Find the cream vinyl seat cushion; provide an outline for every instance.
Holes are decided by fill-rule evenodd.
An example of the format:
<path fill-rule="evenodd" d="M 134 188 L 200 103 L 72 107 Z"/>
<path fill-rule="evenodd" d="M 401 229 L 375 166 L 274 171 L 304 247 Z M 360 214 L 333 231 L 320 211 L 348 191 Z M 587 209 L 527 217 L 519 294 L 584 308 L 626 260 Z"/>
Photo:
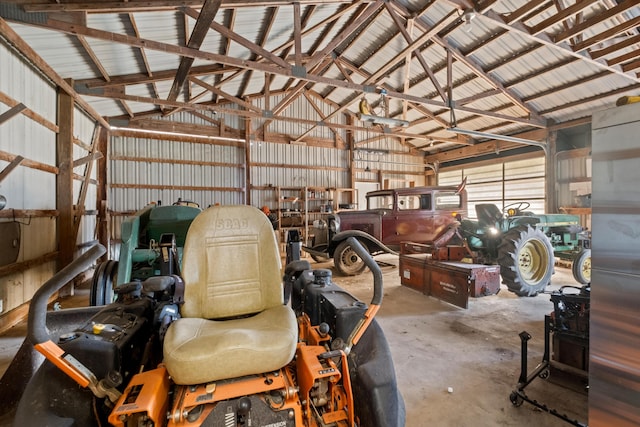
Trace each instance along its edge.
<path fill-rule="evenodd" d="M 283 304 L 280 255 L 270 221 L 260 210 L 249 206 L 214 206 L 199 214 L 189 228 L 184 248 L 182 275 L 185 285 L 184 305 L 180 308 L 182 317 L 171 324 L 164 339 L 164 364 L 176 384 L 197 384 L 278 370 L 292 360 L 297 342 L 297 322 L 292 309 Z"/>

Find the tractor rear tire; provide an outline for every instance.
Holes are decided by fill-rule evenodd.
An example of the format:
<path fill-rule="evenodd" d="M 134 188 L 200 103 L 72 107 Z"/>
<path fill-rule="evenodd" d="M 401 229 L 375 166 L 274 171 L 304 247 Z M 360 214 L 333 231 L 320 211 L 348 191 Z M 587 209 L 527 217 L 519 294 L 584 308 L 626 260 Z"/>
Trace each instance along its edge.
<path fill-rule="evenodd" d="M 118 269 L 118 262 L 113 260 L 109 260 L 99 264 L 97 267 L 92 280 L 92 285 L 90 291 L 90 306 L 98 306 L 110 304 L 114 298 L 114 287 L 117 282 L 116 278 Z"/>
<path fill-rule="evenodd" d="M 577 255 L 574 259 L 572 263 L 572 272 L 574 279 L 578 282 L 582 284 L 589 284 L 591 281 L 591 249 L 585 249 Z"/>
<path fill-rule="evenodd" d="M 554 254 L 552 246 L 548 238 L 543 232 L 528 225 L 522 225 L 514 228 L 506 232 L 498 249 L 498 262 L 501 268 L 503 282 L 509 290 L 519 296 L 535 296 L 546 288 L 550 282 L 554 269 Z"/>
<path fill-rule="evenodd" d="M 364 262 L 346 240 L 338 244 L 333 255 L 335 267 L 341 275 L 348 276 L 360 275 L 367 267 Z M 362 246 L 366 249 L 365 245 Z"/>

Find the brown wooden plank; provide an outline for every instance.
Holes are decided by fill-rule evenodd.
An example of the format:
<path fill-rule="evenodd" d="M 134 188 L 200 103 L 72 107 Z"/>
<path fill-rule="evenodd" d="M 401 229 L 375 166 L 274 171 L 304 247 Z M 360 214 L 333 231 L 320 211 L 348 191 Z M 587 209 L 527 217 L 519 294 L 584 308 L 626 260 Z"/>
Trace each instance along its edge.
<path fill-rule="evenodd" d="M 512 23 L 517 21 L 521 18 L 540 6 L 546 3 L 549 3 L 549 0 L 532 0 L 526 2 L 519 8 L 503 17 L 504 21 L 508 23 Z"/>
<path fill-rule="evenodd" d="M 205 0 L 197 19 L 186 47 L 198 51 L 221 4 L 221 0 Z M 183 56 L 177 71 L 170 91 L 167 99 L 172 101 L 176 100 L 179 93 L 187 79 L 190 68 L 194 61 L 194 57 Z"/>
<path fill-rule="evenodd" d="M 113 1 L 103 1 L 99 0 L 80 2 L 59 3 L 39 2 L 17 0 L 16 3 L 21 3 L 26 11 L 33 12 L 64 12 L 77 11 L 114 13 L 172 10 L 187 6 L 196 7 L 202 5 L 202 0 L 156 0 L 152 1 L 144 0 L 134 0 L 125 2 Z M 223 7 L 228 8 L 264 7 L 277 6 L 289 6 L 292 0 L 222 0 Z M 354 0 L 322 0 L 322 3 L 331 4 L 352 3 Z M 295 0 L 302 5 L 311 4 L 317 4 L 319 0 Z"/>
<path fill-rule="evenodd" d="M 0 172 L 0 183 L 16 168 L 25 160 L 24 157 L 18 155 L 1 171 Z"/>
<path fill-rule="evenodd" d="M 1 277 L 18 272 L 24 271 L 29 269 L 43 264 L 52 261 L 56 259 L 58 255 L 58 251 L 54 251 L 34 259 L 21 262 L 15 263 L 0 267 L 0 277 Z"/>
<path fill-rule="evenodd" d="M 605 48 L 600 49 L 596 50 L 592 50 L 589 52 L 592 59 L 596 59 L 610 54 L 630 46 L 640 43 L 640 34 L 625 39 L 617 43 L 611 45 Z"/>
<path fill-rule="evenodd" d="M 82 158 L 74 160 L 73 163 L 73 168 L 84 165 L 95 160 L 102 158 L 102 154 L 100 153 L 92 153 Z"/>
<path fill-rule="evenodd" d="M 209 191 L 232 192 L 243 192 L 245 189 L 234 187 L 226 187 L 190 186 L 168 185 L 139 184 L 126 184 L 112 183 L 109 188 L 136 189 L 143 189 L 166 190 L 175 190 L 198 191 Z"/>
<path fill-rule="evenodd" d="M 25 105 L 21 103 L 17 103 L 19 104 L 15 105 L 8 110 L 1 114 L 0 115 L 0 124 L 1 124 L 7 121 L 21 112 L 26 109 Z"/>
<path fill-rule="evenodd" d="M 20 218 L 53 217 L 58 217 L 58 210 L 30 210 L 8 209 L 4 210 L 0 211 L 0 218 Z"/>
<path fill-rule="evenodd" d="M 125 156 L 115 155 L 110 157 L 110 160 L 115 161 L 127 161 L 145 163 L 155 163 L 178 164 L 215 167 L 225 167 L 243 169 L 245 164 L 221 162 L 201 161 L 189 160 L 173 159 L 163 158 L 145 157 Z"/>
<path fill-rule="evenodd" d="M 75 253 L 75 222 L 73 204 L 73 169 L 74 109 L 74 98 L 64 91 L 58 91 L 57 112 L 59 130 L 56 143 L 56 160 L 59 170 L 56 180 L 56 208 L 59 213 L 57 220 L 56 238 L 59 255 L 57 262 L 57 272 L 73 261 Z M 73 283 L 60 289 L 61 295 L 73 295 Z"/>
<path fill-rule="evenodd" d="M 28 159 L 25 158 L 21 163 L 22 167 L 27 167 L 55 174 L 58 174 L 59 171 L 57 167 L 46 164 Z M 18 156 L 4 151 L 0 149 L 0 159 L 8 162 L 12 162 Z"/>
<path fill-rule="evenodd" d="M 42 116 L 28 108 L 21 109 L 22 114 L 39 124 L 54 132 L 58 132 L 58 128 L 57 125 L 51 122 Z M 9 106 L 13 108 L 14 107 L 20 105 L 20 102 L 12 98 L 4 92 L 0 91 L 0 101 Z"/>
<path fill-rule="evenodd" d="M 102 153 L 96 151 L 96 145 L 99 135 L 102 130 L 99 126 L 96 125 L 89 155 L 76 161 L 81 164 L 85 164 L 86 166 L 84 174 L 84 179 L 81 185 L 80 193 L 77 201 L 75 205 L 75 213 L 74 217 L 75 221 L 75 237 L 74 241 L 77 241 L 77 237 L 79 232 L 80 222 L 80 217 L 84 214 L 85 208 L 86 197 L 90 183 L 91 185 L 91 178 L 94 162 L 93 161 L 102 157 Z M 74 169 L 77 166 L 74 160 L 73 165 Z"/>
<path fill-rule="evenodd" d="M 107 179 L 108 159 L 108 154 L 109 132 L 105 130 L 99 133 L 96 143 L 96 152 L 101 153 L 102 157 L 97 162 L 97 167 L 96 176 L 99 183 L 96 188 L 96 209 L 97 213 L 96 224 L 96 236 L 99 242 L 106 248 L 110 249 L 110 223 L 107 208 L 108 202 Z M 100 262 L 108 260 L 109 256 L 109 250 L 100 258 Z"/>
<path fill-rule="evenodd" d="M 572 5 L 561 10 L 559 10 L 554 14 L 541 22 L 530 28 L 530 32 L 533 34 L 537 34 L 554 25 L 565 20 L 574 15 L 593 5 L 593 0 L 581 0 L 583 1 L 578 1 Z"/>
<path fill-rule="evenodd" d="M 90 104 L 77 95 L 72 86 L 70 85 L 49 66 L 7 23 L 4 19 L 0 18 L 0 34 L 6 39 L 32 63 L 36 67 L 40 70 L 50 79 L 72 97 L 89 115 L 103 126 L 109 129 L 109 125 L 102 116 L 96 112 Z M 72 24 L 66 24 L 72 27 Z"/>
<path fill-rule="evenodd" d="M 592 27 L 624 12 L 633 7 L 637 6 L 640 2 L 639 0 L 624 0 L 615 6 L 588 19 L 572 27 L 568 30 L 562 32 L 554 36 L 553 39 L 556 43 L 561 43 L 576 35 L 583 33 Z"/>

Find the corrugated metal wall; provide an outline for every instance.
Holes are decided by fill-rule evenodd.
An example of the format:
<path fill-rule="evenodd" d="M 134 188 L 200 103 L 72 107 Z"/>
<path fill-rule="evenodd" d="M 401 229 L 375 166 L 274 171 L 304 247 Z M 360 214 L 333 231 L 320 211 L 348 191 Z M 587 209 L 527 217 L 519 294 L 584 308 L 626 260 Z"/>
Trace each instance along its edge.
<path fill-rule="evenodd" d="M 148 203 L 159 200 L 166 204 L 174 202 L 178 197 L 195 201 L 204 207 L 214 203 L 230 204 L 244 203 L 246 182 L 244 139 L 223 137 L 216 141 L 219 130 L 215 122 L 220 120 L 227 129 L 243 130 L 246 123 L 243 119 L 225 114 L 201 113 L 194 115 L 186 110 L 164 117 L 156 117 L 157 120 L 211 127 L 210 141 L 205 140 L 201 143 L 168 141 L 131 136 L 113 136 L 110 141 L 109 184 L 109 209 L 113 212 L 112 229 L 113 239 L 118 240 L 122 213 L 138 210 Z M 328 142 L 336 147 L 323 147 L 312 144 L 282 143 L 284 137 L 293 140 L 312 128 L 312 124 L 303 124 L 280 120 L 270 121 L 267 134 L 278 136 L 278 143 L 255 140 L 250 141 L 250 192 L 247 196 L 253 206 L 277 208 L 276 188 L 280 186 L 350 188 L 354 185 L 352 181 L 350 152 L 343 144 L 347 137 L 344 129 L 332 129 L 327 126 L 317 126 L 305 138 L 312 140 Z M 425 167 L 422 155 L 411 154 L 408 148 L 391 136 L 379 136 L 378 132 L 360 131 L 354 135 L 356 147 L 354 154 L 355 181 L 387 183 L 391 187 L 425 184 Z M 311 97 L 301 96 L 280 113 L 288 117 L 321 121 L 332 113 L 332 107 Z M 266 119 L 251 119 L 252 135 L 259 134 Z M 347 124 L 343 114 L 330 118 L 329 123 Z M 282 96 L 273 96 L 268 104 L 273 108 L 283 100 Z M 263 98 L 251 102 L 261 109 L 266 105 Z M 232 104 L 224 105 L 225 110 L 239 108 Z M 217 144 L 236 144 L 230 147 Z"/>
<path fill-rule="evenodd" d="M 0 149 L 5 159 L 18 155 L 46 166 L 56 167 L 56 139 L 57 95 L 56 88 L 9 46 L 0 41 L 0 114 L 6 112 L 14 104 L 21 103 L 42 118 L 45 124 L 39 123 L 23 114 L 18 114 L 0 125 Z M 37 289 L 54 274 L 56 267 L 55 258 L 45 258 L 57 251 L 56 228 L 56 216 L 44 216 L 35 214 L 25 217 L 0 218 L 2 222 L 18 222 L 20 230 L 20 245 L 17 263 L 42 259 L 51 259 L 34 267 L 0 276 L 0 297 L 3 301 L 3 314 L 29 301 Z M 7 205 L 3 211 L 6 217 L 11 210 L 42 211 L 56 210 L 56 174 L 22 165 L 12 171 L 0 184 L 0 194 L 6 197 Z M 95 122 L 77 109 L 74 115 L 74 136 L 86 146 L 90 144 Z M 78 240 L 80 244 L 94 239 L 95 217 L 91 215 L 83 217 Z M 95 184 L 88 187 L 85 204 L 86 210 L 95 210 L 96 204 Z M 85 157 L 89 152 L 77 144 L 74 148 L 74 159 Z M 74 195 L 77 201 L 81 186 L 81 181 L 74 181 Z M 0 250 L 5 250 L 13 242 L 3 241 L 0 235 Z M 86 164 L 73 170 L 78 175 L 85 175 Z M 10 163 L 0 159 L 0 171 Z M 92 178 L 96 176 L 94 167 Z"/>
<path fill-rule="evenodd" d="M 379 180 L 390 188 L 406 187 L 410 185 L 419 186 L 426 185 L 425 164 L 422 156 L 411 154 L 406 146 L 402 145 L 398 139 L 390 136 L 383 135 L 367 130 L 355 132 L 356 148 L 354 154 L 354 166 L 356 170 L 356 181 L 363 182 L 378 182 Z"/>
<path fill-rule="evenodd" d="M 253 165 L 251 169 L 251 181 L 254 188 L 251 194 L 251 201 L 254 206 L 268 206 L 272 209 L 277 209 L 276 187 L 281 186 L 303 187 L 308 186 L 342 188 L 350 188 L 349 151 L 341 149 L 316 147 L 291 144 L 282 144 L 253 141 L 251 148 L 251 160 Z"/>
<path fill-rule="evenodd" d="M 558 206 L 574 207 L 588 207 L 580 205 L 583 203 L 581 196 L 591 195 L 591 162 L 590 149 L 580 149 L 559 153 L 556 158 L 556 168 L 558 200 Z"/>
<path fill-rule="evenodd" d="M 468 206 L 468 213 L 471 218 L 476 218 L 475 205 L 479 203 L 495 203 L 500 209 L 509 204 L 522 201 L 532 204 L 527 210 L 537 213 L 545 213 L 545 157 L 540 157 L 526 159 L 487 163 L 479 166 L 463 167 L 440 171 L 438 175 L 438 185 L 458 185 L 466 176 L 467 180 Z"/>

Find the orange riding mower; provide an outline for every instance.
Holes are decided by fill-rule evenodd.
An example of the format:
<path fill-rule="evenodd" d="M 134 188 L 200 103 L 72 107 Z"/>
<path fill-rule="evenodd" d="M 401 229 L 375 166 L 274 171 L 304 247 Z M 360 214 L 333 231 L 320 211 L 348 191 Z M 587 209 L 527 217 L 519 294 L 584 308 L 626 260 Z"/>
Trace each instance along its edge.
<path fill-rule="evenodd" d="M 382 301 L 383 289 L 381 269 L 355 239 L 350 243 L 374 274 L 374 296 L 368 307 L 332 282 L 330 269 L 311 270 L 308 261 L 298 260 L 287 264 L 282 280 L 280 255 L 270 222 L 258 209 L 245 206 L 213 206 L 197 216 L 189 229 L 182 257 L 182 271 L 172 276 L 157 276 L 116 287 L 116 301 L 105 306 L 56 311 L 48 318 L 46 308 L 51 295 L 92 264 L 106 249 L 96 245 L 40 288 L 30 304 L 28 340 L 46 359 L 19 391 L 0 397 L 15 400 L 22 391 L 13 425 L 86 426 L 216 426 L 224 427 L 351 426 L 404 426 L 405 413 L 403 400 L 398 390 L 390 351 L 383 333 L 374 317 Z M 18 361 L 7 372 L 29 370 Z"/>

